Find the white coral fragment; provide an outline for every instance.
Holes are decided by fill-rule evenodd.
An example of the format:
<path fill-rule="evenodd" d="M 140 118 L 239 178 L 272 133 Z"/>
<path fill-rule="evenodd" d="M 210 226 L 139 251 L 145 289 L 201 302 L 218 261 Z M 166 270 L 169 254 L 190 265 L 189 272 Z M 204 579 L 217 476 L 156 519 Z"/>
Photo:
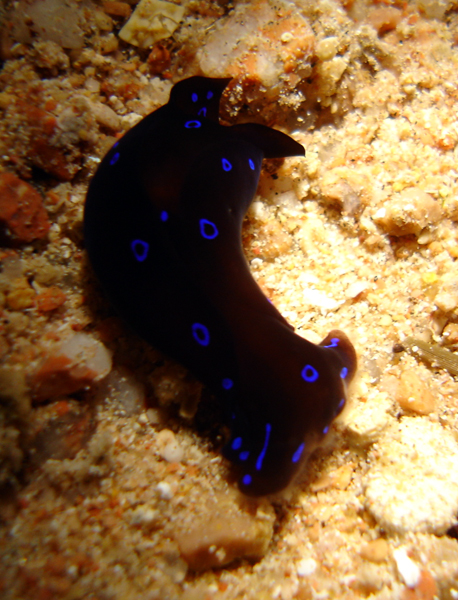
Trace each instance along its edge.
<path fill-rule="evenodd" d="M 127 22 L 120 31 L 119 35 L 121 39 L 131 44 L 145 49 L 150 47 L 159 40 L 170 37 L 174 32 L 183 18 L 185 10 L 185 8 L 174 3 L 162 0 L 141 0 Z"/>
<path fill-rule="evenodd" d="M 396 423 L 384 432 L 373 450 L 373 464 L 366 477 L 366 506 L 381 527 L 398 533 L 415 532 L 426 532 L 441 536 L 455 521 L 455 516 L 458 510 L 458 446 L 453 434 L 438 424 L 423 418 L 413 417 L 404 417 L 400 423 Z"/>

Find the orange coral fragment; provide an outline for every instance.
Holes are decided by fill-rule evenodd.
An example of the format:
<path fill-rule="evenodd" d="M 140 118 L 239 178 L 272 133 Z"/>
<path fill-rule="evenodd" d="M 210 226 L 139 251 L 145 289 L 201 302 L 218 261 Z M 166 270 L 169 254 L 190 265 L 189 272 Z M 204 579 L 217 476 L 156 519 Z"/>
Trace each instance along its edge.
<path fill-rule="evenodd" d="M 35 301 L 38 311 L 42 313 L 49 312 L 56 309 L 62 305 L 66 300 L 66 294 L 59 288 L 55 286 L 52 286 L 36 296 Z"/>
<path fill-rule="evenodd" d="M 10 172 L 4 172 L 0 174 L 0 220 L 6 228 L 8 236 L 15 241 L 25 243 L 38 239 L 44 238 L 47 234 L 50 226 L 48 218 L 41 195 L 29 184 Z"/>

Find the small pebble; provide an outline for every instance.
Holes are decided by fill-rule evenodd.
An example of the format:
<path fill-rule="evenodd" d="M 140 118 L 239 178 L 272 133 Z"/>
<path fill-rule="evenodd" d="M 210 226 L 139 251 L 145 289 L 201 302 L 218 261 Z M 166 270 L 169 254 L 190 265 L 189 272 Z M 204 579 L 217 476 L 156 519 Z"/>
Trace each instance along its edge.
<path fill-rule="evenodd" d="M 443 336 L 446 341 L 445 343 L 447 344 L 451 344 L 455 345 L 458 344 L 458 324 L 454 323 L 448 323 L 445 327 L 443 331 Z"/>
<path fill-rule="evenodd" d="M 138 420 L 138 421 L 140 425 L 145 425 L 149 423 L 149 420 L 147 415 L 145 414 L 147 413 L 143 413 L 139 415 Z"/>
<path fill-rule="evenodd" d="M 377 32 L 379 36 L 388 31 L 395 29 L 402 19 L 402 11 L 394 7 L 386 6 L 387 7 L 377 8 L 368 13 L 368 21 L 374 28 Z"/>
<path fill-rule="evenodd" d="M 350 284 L 345 293 L 345 296 L 350 299 L 355 299 L 367 289 L 367 283 L 363 281 L 358 281 L 351 284 Z"/>
<path fill-rule="evenodd" d="M 316 46 L 316 53 L 317 57 L 321 60 L 328 60 L 332 59 L 336 55 L 339 44 L 339 38 L 335 36 L 327 37 L 319 41 Z"/>
<path fill-rule="evenodd" d="M 146 410 L 146 415 L 150 424 L 155 425 L 157 425 L 161 423 L 164 419 L 163 420 L 163 415 L 160 410 L 161 409 L 154 408 L 150 408 Z"/>
<path fill-rule="evenodd" d="M 314 573 L 317 567 L 317 562 L 312 558 L 305 558 L 297 563 L 296 571 L 297 569 L 297 575 L 300 577 L 308 576 Z"/>
<path fill-rule="evenodd" d="M 379 563 L 383 562 L 387 558 L 389 551 L 389 545 L 387 541 L 382 538 L 378 538 L 367 543 L 360 551 L 361 557 L 367 560 L 372 562 Z"/>
<path fill-rule="evenodd" d="M 389 413 L 393 406 L 393 402 L 387 394 L 382 392 L 373 398 L 371 402 L 360 402 L 351 404 L 348 412 L 344 412 L 341 418 L 343 426 L 352 444 L 356 446 L 363 446 L 372 443 L 377 440 L 388 425 L 390 421 Z"/>
<path fill-rule="evenodd" d="M 34 62 L 37 67 L 44 70 L 48 74 L 55 76 L 61 71 L 64 71 L 68 69 L 70 65 L 70 61 L 60 45 L 50 40 L 38 40 L 33 43 Z"/>
<path fill-rule="evenodd" d="M 420 600 L 435 600 L 439 598 L 438 587 L 434 578 L 430 572 L 426 570 L 422 570 L 420 576 L 420 580 L 418 585 L 415 589 L 415 592 Z"/>
<path fill-rule="evenodd" d="M 388 234 L 396 236 L 402 236 L 412 234 L 418 236 L 425 227 L 433 225 L 439 222 L 442 217 L 443 213 L 440 202 L 436 200 L 428 193 L 418 188 L 412 187 L 395 194 L 390 198 L 384 202 L 383 208 L 379 209 L 373 217 L 374 221 Z"/>
<path fill-rule="evenodd" d="M 161 457 L 168 462 L 181 462 L 183 458 L 184 452 L 180 446 L 176 437 L 173 431 L 165 429 L 158 433 L 156 440 L 157 440 L 158 451 Z"/>
<path fill-rule="evenodd" d="M 108 401 L 118 408 L 126 415 L 134 415 L 140 413 L 144 408 L 146 398 L 145 387 L 136 377 L 134 373 L 125 368 L 120 367 L 116 369 L 112 369 L 100 386 L 97 395 L 98 399 Z"/>
<path fill-rule="evenodd" d="M 353 169 L 345 167 L 337 167 L 325 172 L 321 181 L 321 192 L 323 201 L 327 204 L 333 205 L 345 214 L 352 216 L 359 215 L 362 211 L 370 190 L 370 183 L 367 178 L 357 172 Z"/>
<path fill-rule="evenodd" d="M 405 584 L 410 588 L 417 586 L 420 580 L 421 571 L 417 564 L 407 555 L 405 548 L 397 548 L 393 553 L 393 554 L 400 577 Z"/>
<path fill-rule="evenodd" d="M 268 507 L 260 507 L 255 513 L 237 499 L 236 493 L 223 493 L 215 489 L 210 496 L 203 496 L 196 505 L 187 521 L 182 522 L 173 535 L 178 544 L 182 556 L 192 570 L 200 570 L 221 566 L 229 563 L 238 558 L 261 558 L 265 553 L 272 538 L 274 512 Z"/>
<path fill-rule="evenodd" d="M 107 105 L 100 102 L 93 102 L 91 105 L 92 112 L 98 124 L 107 129 L 114 131 L 118 131 L 121 127 L 121 122 L 120 118 L 114 110 Z"/>
<path fill-rule="evenodd" d="M 28 316 L 22 312 L 12 311 L 7 314 L 5 325 L 5 330 L 8 334 L 12 335 L 16 335 L 25 331 L 28 327 L 30 323 L 30 320 Z"/>
<path fill-rule="evenodd" d="M 159 521 L 160 517 L 159 511 L 155 510 L 150 507 L 146 505 L 140 505 L 133 510 L 131 517 L 131 524 L 136 525 L 148 527 L 153 525 Z"/>
<path fill-rule="evenodd" d="M 260 228 L 263 242 L 259 247 L 259 257 L 269 260 L 272 260 L 287 253 L 290 248 L 292 243 L 292 239 L 286 232 L 278 221 L 269 221 Z"/>
<path fill-rule="evenodd" d="M 450 278 L 442 282 L 439 291 L 433 300 L 438 308 L 445 313 L 449 313 L 456 310 L 458 307 L 458 284 L 454 278 Z"/>
<path fill-rule="evenodd" d="M 403 409 L 422 415 L 427 415 L 434 411 L 436 406 L 436 400 L 434 395 L 429 388 L 428 383 L 419 377 L 418 373 L 410 370 L 404 370 L 401 374 L 395 398 L 398 403 Z"/>
<path fill-rule="evenodd" d="M 157 484 L 156 488 L 159 493 L 159 494 L 162 499 L 169 500 L 173 498 L 174 494 L 174 493 L 171 486 L 168 482 L 162 481 Z"/>
<path fill-rule="evenodd" d="M 19 311 L 24 310 L 33 306 L 36 294 L 35 290 L 29 286 L 28 282 L 25 279 L 25 285 L 19 285 L 14 289 L 8 293 L 6 297 L 6 301 L 8 308 L 15 311 Z"/>

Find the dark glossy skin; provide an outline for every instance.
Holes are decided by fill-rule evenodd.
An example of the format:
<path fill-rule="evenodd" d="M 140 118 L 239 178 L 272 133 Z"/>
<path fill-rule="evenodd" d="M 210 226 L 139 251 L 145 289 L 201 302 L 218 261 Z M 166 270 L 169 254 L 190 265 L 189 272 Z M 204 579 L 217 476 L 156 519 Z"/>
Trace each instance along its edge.
<path fill-rule="evenodd" d="M 85 244 L 94 269 L 116 310 L 142 337 L 186 366 L 224 402 L 227 423 L 231 429 L 231 438 L 223 454 L 241 469 L 239 488 L 248 495 L 257 496 L 278 492 L 288 486 L 309 454 L 325 436 L 333 419 L 344 408 L 346 388 L 356 369 L 356 354 L 346 335 L 333 330 L 318 347 L 298 336 L 253 281 L 241 244 L 241 227 L 244 215 L 255 194 L 263 158 L 304 155 L 304 148 L 287 135 L 256 123 L 225 127 L 218 123 L 219 100 L 228 80 L 194 77 L 175 84 L 168 103 L 139 122 L 104 157 L 90 185 L 86 201 L 84 221 Z"/>

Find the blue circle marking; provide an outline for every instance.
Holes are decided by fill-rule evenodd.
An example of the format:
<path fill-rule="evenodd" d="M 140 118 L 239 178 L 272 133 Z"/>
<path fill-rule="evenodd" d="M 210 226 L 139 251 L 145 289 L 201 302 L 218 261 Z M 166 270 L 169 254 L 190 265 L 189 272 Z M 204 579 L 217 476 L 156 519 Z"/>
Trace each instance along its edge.
<path fill-rule="evenodd" d="M 232 169 L 232 165 L 226 158 L 222 158 L 222 166 L 223 170 L 227 172 L 231 170 Z"/>
<path fill-rule="evenodd" d="M 110 161 L 110 165 L 112 165 L 112 166 L 116 164 L 120 157 L 120 153 L 118 152 L 116 152 L 113 156 Z"/>
<path fill-rule="evenodd" d="M 209 101 L 213 96 L 213 92 L 212 91 L 208 91 L 206 97 Z"/>
<path fill-rule="evenodd" d="M 239 455 L 239 459 L 242 461 L 244 461 L 248 459 L 249 455 L 249 451 L 242 451 Z"/>
<path fill-rule="evenodd" d="M 169 217 L 168 212 L 164 210 L 164 211 L 161 212 L 160 217 L 160 218 L 162 222 L 166 222 L 167 221 Z"/>
<path fill-rule="evenodd" d="M 197 120 L 192 120 L 185 122 L 184 126 L 187 128 L 197 128 L 201 127 L 201 122 Z"/>
<path fill-rule="evenodd" d="M 204 219 L 200 219 L 200 232 L 202 236 L 206 239 L 213 239 L 217 237 L 219 232 L 215 224 L 208 220 Z"/>
<path fill-rule="evenodd" d="M 250 165 L 251 170 L 255 170 L 255 165 L 252 159 L 250 158 L 248 162 L 249 162 L 249 167 Z"/>
<path fill-rule="evenodd" d="M 306 365 L 303 369 L 301 373 L 302 378 L 307 382 L 313 382 L 317 380 L 319 376 L 318 372 L 314 367 L 310 365 Z"/>
<path fill-rule="evenodd" d="M 331 340 L 331 344 L 324 346 L 324 348 L 332 348 L 337 347 L 340 340 L 338 339 L 340 338 L 332 338 Z"/>
<path fill-rule="evenodd" d="M 347 377 L 348 373 L 348 369 L 345 367 L 343 367 L 340 373 L 340 377 L 343 379 L 345 379 Z"/>
<path fill-rule="evenodd" d="M 305 447 L 305 442 L 301 443 L 293 455 L 292 460 L 293 463 L 297 463 L 301 457 L 302 454 Z"/>
<path fill-rule="evenodd" d="M 132 241 L 131 245 L 131 249 L 135 257 L 138 262 L 143 262 L 147 258 L 149 249 L 149 244 L 143 240 L 137 239 Z"/>
<path fill-rule="evenodd" d="M 337 409 L 336 414 L 339 414 L 342 410 L 345 405 L 345 398 L 342 398 L 339 403 Z"/>
<path fill-rule="evenodd" d="M 210 334 L 208 328 L 204 325 L 200 323 L 193 323 L 192 326 L 192 333 L 194 338 L 197 343 L 203 346 L 208 346 L 210 341 Z"/>
<path fill-rule="evenodd" d="M 241 448 L 242 444 L 242 439 L 241 437 L 237 437 L 232 441 L 232 445 L 231 446 L 233 450 L 238 450 Z"/>
<path fill-rule="evenodd" d="M 229 378 L 224 378 L 222 381 L 222 387 L 226 390 L 230 390 L 233 386 L 234 385 L 233 380 L 232 380 Z"/>
<path fill-rule="evenodd" d="M 118 147 L 119 143 L 119 141 L 115 142 L 115 143 L 112 147 L 113 149 L 117 147 Z"/>
<path fill-rule="evenodd" d="M 247 474 L 243 476 L 242 481 L 243 485 L 247 486 L 251 484 L 252 480 L 252 477 L 248 474 Z"/>
<path fill-rule="evenodd" d="M 323 430 L 323 434 L 326 435 L 328 432 L 330 427 L 328 426 L 330 425 L 326 426 Z"/>
<path fill-rule="evenodd" d="M 198 95 L 195 93 L 193 93 L 191 97 L 192 101 L 193 102 L 197 102 L 198 98 Z"/>

